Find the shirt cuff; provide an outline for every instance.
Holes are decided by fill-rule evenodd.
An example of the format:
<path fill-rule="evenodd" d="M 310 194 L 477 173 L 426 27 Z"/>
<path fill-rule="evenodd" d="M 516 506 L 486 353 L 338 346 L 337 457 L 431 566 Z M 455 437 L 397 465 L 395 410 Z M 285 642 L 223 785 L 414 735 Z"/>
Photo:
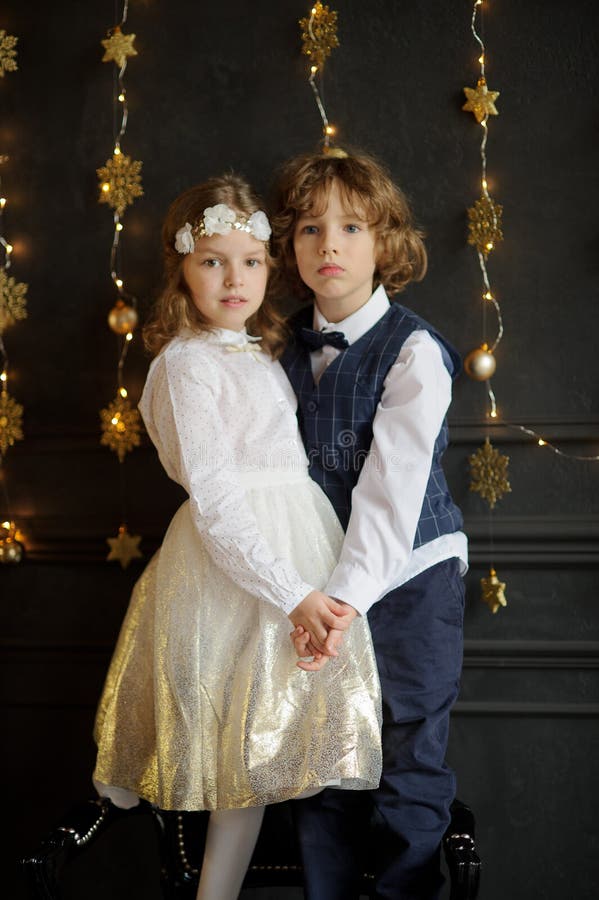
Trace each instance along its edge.
<path fill-rule="evenodd" d="M 315 589 L 313 586 L 306 583 L 301 583 L 292 591 L 286 591 L 284 598 L 282 595 L 275 604 L 288 616 L 305 597 Z"/>
<path fill-rule="evenodd" d="M 380 598 L 383 592 L 378 581 L 365 570 L 359 566 L 348 563 L 340 563 L 335 569 L 329 581 L 324 589 L 325 593 L 332 597 L 350 605 L 361 615 L 365 615 L 373 604 Z"/>

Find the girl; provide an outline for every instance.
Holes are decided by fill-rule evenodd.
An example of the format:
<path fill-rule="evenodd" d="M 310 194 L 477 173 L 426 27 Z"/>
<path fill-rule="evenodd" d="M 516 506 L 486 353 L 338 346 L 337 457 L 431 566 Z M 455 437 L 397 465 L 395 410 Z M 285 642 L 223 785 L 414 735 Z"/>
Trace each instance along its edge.
<path fill-rule="evenodd" d="M 184 192 L 169 208 L 163 231 L 166 284 L 144 338 L 155 355 L 139 407 L 167 474 L 190 494 L 171 522 L 163 544 L 138 581 L 119 638 L 98 710 L 95 732 L 98 750 L 94 780 L 99 792 L 123 807 L 135 804 L 139 795 L 167 810 L 212 810 L 198 896 L 202 900 L 237 898 L 257 837 L 265 804 L 315 792 L 330 784 L 358 790 L 377 786 L 380 772 L 379 702 L 376 669 L 366 620 L 358 620 L 347 633 L 338 658 L 313 674 L 299 670 L 289 636 L 289 615 L 300 610 L 317 611 L 327 627 L 348 628 L 343 606 L 316 590 L 328 580 L 341 546 L 343 532 L 325 496 L 307 475 L 308 462 L 298 436 L 293 393 L 276 358 L 283 348 L 283 328 L 264 296 L 272 263 L 268 245 L 270 226 L 246 182 L 229 174 Z"/>

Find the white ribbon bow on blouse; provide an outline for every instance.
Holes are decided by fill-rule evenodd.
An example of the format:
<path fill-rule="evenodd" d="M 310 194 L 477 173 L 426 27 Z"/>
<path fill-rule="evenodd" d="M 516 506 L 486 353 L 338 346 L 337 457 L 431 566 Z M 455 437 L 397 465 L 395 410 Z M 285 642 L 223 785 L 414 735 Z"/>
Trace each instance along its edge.
<path fill-rule="evenodd" d="M 264 364 L 267 364 L 263 354 L 264 352 L 261 347 L 257 345 L 262 339 L 261 337 L 257 337 L 246 335 L 246 341 L 242 344 L 229 344 L 225 345 L 225 349 L 229 352 L 249 352 L 255 360 Z"/>

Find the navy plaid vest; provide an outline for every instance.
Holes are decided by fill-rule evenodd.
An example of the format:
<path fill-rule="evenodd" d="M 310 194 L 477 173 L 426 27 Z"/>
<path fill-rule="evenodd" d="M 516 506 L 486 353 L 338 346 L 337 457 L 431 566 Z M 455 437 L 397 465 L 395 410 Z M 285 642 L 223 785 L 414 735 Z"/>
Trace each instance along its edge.
<path fill-rule="evenodd" d="M 405 341 L 415 329 L 424 329 L 439 343 L 445 364 L 453 378 L 458 374 L 460 367 L 459 354 L 433 327 L 405 307 L 393 302 L 385 315 L 365 334 L 337 357 L 324 372 L 318 384 L 314 385 L 308 348 L 296 338 L 292 339 L 281 360 L 283 366 L 298 398 L 298 418 L 310 466 L 310 474 L 328 496 L 344 528 L 348 525 L 351 508 L 351 495 L 369 451 L 373 435 L 373 421 L 388 371 L 395 362 Z M 463 522 L 461 512 L 451 498 L 440 460 L 448 442 L 448 428 L 445 420 L 435 443 L 431 470 L 414 542 L 414 549 L 444 534 L 461 530 Z M 302 326 L 312 327 L 313 312 L 310 306 L 292 317 L 291 324 L 295 335 Z"/>

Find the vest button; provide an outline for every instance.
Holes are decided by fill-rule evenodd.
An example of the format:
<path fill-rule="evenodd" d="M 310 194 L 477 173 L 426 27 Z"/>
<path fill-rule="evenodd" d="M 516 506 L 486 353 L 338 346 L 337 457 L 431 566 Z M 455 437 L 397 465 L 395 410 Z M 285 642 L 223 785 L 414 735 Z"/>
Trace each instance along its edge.
<path fill-rule="evenodd" d="M 307 403 L 307 410 L 310 412 L 314 412 L 318 409 L 318 405 L 315 401 L 311 400 Z"/>

